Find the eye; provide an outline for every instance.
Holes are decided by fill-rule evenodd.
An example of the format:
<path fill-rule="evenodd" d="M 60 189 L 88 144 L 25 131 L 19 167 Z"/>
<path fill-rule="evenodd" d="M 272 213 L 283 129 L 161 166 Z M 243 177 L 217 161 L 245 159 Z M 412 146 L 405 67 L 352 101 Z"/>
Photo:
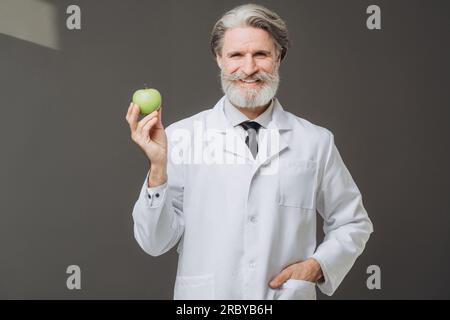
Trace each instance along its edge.
<path fill-rule="evenodd" d="M 267 57 L 268 56 L 267 53 L 263 52 L 257 52 L 255 55 L 255 56 L 260 57 Z"/>
<path fill-rule="evenodd" d="M 239 53 L 233 53 L 235 54 L 231 54 L 230 57 L 232 58 L 236 57 L 240 57 L 242 55 Z"/>

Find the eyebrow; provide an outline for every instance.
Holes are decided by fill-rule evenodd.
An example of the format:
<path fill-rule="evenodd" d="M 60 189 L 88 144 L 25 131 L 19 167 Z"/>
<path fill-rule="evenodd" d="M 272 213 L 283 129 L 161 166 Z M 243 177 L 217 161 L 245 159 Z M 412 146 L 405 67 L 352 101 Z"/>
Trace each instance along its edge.
<path fill-rule="evenodd" d="M 271 52 L 266 50 L 258 50 L 253 53 L 254 54 L 262 53 L 265 54 L 269 56 L 271 55 Z M 232 51 L 227 54 L 227 57 L 230 57 L 236 54 L 242 54 L 242 52 L 240 51 Z"/>

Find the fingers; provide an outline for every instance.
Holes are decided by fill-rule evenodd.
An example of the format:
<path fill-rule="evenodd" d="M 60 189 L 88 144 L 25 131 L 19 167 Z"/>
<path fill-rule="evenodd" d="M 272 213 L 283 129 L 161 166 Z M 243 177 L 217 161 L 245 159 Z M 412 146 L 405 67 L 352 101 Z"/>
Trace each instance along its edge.
<path fill-rule="evenodd" d="M 129 106 L 127 112 L 126 119 L 128 122 L 128 119 L 132 109 L 133 103 L 131 102 Z"/>
<path fill-rule="evenodd" d="M 132 103 L 131 103 L 128 109 L 127 115 L 126 118 L 127 122 L 129 123 L 130 129 L 132 133 L 136 131 L 138 123 L 137 122 L 139 115 L 140 111 L 138 106 L 136 104 Z"/>
<path fill-rule="evenodd" d="M 157 111 L 157 119 L 158 119 L 155 124 L 155 127 L 160 129 L 164 129 L 164 127 L 162 123 L 162 107 L 160 107 Z"/>
<path fill-rule="evenodd" d="M 269 284 L 270 287 L 274 289 L 279 287 L 280 286 L 290 278 L 291 274 L 291 273 L 290 269 L 285 269 L 274 278 L 272 280 Z"/>
<path fill-rule="evenodd" d="M 154 118 L 155 119 L 158 113 L 159 112 L 155 111 L 146 116 L 140 121 L 139 122 L 137 126 L 136 131 L 139 134 L 144 134 L 143 129 L 148 123 L 152 120 L 151 124 L 150 128 L 159 120 L 153 120 Z"/>
<path fill-rule="evenodd" d="M 159 124 L 162 128 L 162 106 L 161 106 L 158 111 L 158 126 Z"/>
<path fill-rule="evenodd" d="M 161 118 L 161 108 L 149 114 L 143 118 L 138 122 L 140 111 L 139 107 L 135 103 L 130 103 L 127 112 L 126 119 L 129 124 L 133 140 L 139 137 L 143 137 L 145 138 L 149 136 L 149 133 L 152 127 L 155 126 L 163 128 Z"/>
<path fill-rule="evenodd" d="M 154 117 L 145 124 L 142 129 L 142 135 L 145 137 L 149 137 L 150 135 L 150 131 L 151 129 L 158 121 L 157 117 Z"/>

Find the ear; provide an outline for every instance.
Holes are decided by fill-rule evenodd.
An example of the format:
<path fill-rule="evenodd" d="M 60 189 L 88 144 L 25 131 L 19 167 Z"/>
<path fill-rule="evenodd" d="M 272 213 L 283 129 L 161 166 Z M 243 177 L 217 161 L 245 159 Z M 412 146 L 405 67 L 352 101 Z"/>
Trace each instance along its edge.
<path fill-rule="evenodd" d="M 284 56 L 282 60 L 282 54 L 280 53 L 277 58 L 277 63 L 281 64 L 281 62 L 284 58 Z"/>
<path fill-rule="evenodd" d="M 217 54 L 216 57 L 216 61 L 220 69 L 222 69 L 223 65 L 223 61 L 221 56 Z"/>

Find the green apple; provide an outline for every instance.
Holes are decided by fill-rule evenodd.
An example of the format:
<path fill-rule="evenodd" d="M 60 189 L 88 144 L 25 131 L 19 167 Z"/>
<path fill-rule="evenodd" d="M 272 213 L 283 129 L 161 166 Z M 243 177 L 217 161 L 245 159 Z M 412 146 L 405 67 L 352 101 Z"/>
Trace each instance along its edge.
<path fill-rule="evenodd" d="M 146 88 L 144 89 L 140 89 L 136 91 L 133 95 L 132 101 L 139 106 L 141 114 L 149 114 L 156 110 L 160 108 L 162 100 L 161 95 L 158 90 L 150 88 Z"/>

